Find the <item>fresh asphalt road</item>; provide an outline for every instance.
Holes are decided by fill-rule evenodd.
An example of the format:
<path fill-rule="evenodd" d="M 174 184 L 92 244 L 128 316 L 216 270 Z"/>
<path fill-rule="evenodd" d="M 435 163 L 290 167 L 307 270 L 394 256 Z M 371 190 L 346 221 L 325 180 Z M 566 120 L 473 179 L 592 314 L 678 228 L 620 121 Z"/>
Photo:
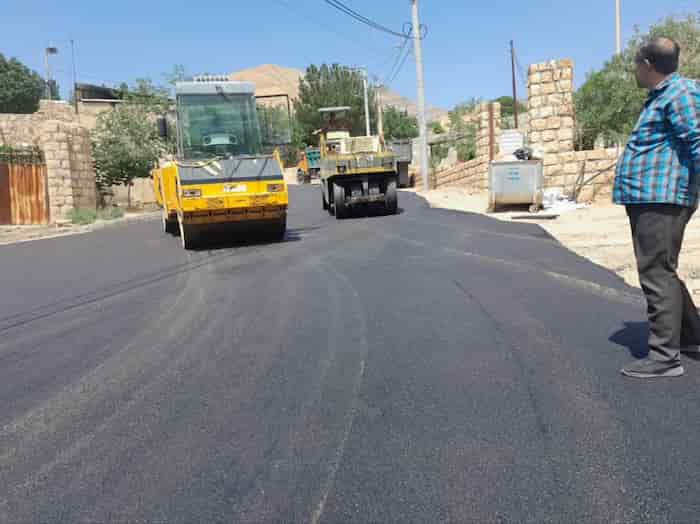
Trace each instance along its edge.
<path fill-rule="evenodd" d="M 400 194 L 401 215 L 337 221 L 321 210 L 318 187 L 294 188 L 287 241 L 217 246 L 199 252 L 183 252 L 177 238 L 163 235 L 156 220 L 116 226 L 94 233 L 0 247 L 0 522 L 325 522 L 697 522 L 700 511 L 700 362 L 686 361 L 686 377 L 653 383 L 627 381 L 618 369 L 645 346 L 641 297 L 613 275 L 565 250 L 535 225 L 502 223 L 480 216 L 431 209 L 413 193 Z"/>

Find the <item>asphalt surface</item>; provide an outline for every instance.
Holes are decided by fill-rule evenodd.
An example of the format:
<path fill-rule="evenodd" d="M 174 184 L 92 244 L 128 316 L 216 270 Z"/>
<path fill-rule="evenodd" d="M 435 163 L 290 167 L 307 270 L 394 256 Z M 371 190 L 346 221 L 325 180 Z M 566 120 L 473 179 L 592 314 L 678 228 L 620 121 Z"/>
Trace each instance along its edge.
<path fill-rule="evenodd" d="M 645 347 L 644 308 L 639 295 L 610 273 L 565 250 L 535 225 L 502 223 L 480 216 L 431 209 L 413 193 L 400 194 L 401 215 L 337 221 L 322 211 L 317 187 L 294 188 L 287 241 L 228 244 L 188 253 L 154 221 L 118 226 L 88 234 L 0 247 L 0 522 L 326 522 L 698 522 L 700 506 L 700 362 L 686 360 L 684 378 L 648 383 L 621 378 L 619 368 Z"/>

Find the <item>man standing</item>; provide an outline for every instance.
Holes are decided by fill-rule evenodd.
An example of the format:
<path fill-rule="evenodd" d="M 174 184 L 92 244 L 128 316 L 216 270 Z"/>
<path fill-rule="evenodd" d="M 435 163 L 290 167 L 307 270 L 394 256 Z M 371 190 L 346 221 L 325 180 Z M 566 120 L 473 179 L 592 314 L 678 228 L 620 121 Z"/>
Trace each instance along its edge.
<path fill-rule="evenodd" d="M 700 353 L 700 316 L 686 287 L 677 274 L 678 259 L 686 226 L 697 208 L 700 182 L 700 87 L 696 81 L 682 78 L 678 73 L 680 49 L 678 43 L 666 38 L 655 38 L 642 47 L 635 58 L 638 85 L 650 90 L 643 111 L 618 165 L 614 188 L 614 201 L 625 206 L 629 217 L 641 286 L 646 297 L 649 326 L 649 354 L 646 358 L 635 361 L 621 370 L 624 375 L 637 378 L 676 377 L 684 374 L 679 352 Z"/>

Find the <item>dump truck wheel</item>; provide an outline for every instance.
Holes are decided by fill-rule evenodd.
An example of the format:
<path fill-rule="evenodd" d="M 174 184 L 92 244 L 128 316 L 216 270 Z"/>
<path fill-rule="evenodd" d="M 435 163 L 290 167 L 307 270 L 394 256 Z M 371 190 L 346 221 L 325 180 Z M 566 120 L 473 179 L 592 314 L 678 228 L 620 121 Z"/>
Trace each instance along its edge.
<path fill-rule="evenodd" d="M 182 245 L 184 249 L 189 250 L 197 248 L 199 245 L 199 233 L 196 226 L 192 225 L 186 225 L 179 221 L 179 226 Z"/>
<path fill-rule="evenodd" d="M 348 213 L 348 208 L 345 202 L 345 191 L 344 187 L 336 183 L 333 183 L 334 199 L 334 203 L 335 215 L 337 219 L 342 219 L 347 217 Z"/>
<path fill-rule="evenodd" d="M 385 197 L 385 209 L 387 214 L 396 214 L 398 210 L 397 182 L 396 179 L 392 179 L 387 182 Z"/>

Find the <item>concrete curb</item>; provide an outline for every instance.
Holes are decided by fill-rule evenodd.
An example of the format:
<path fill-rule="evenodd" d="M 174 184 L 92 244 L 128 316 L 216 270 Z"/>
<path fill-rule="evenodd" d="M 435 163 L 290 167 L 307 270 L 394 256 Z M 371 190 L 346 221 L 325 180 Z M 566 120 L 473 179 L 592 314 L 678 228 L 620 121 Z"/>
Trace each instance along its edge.
<path fill-rule="evenodd" d="M 40 234 L 34 237 L 17 239 L 4 241 L 0 239 L 0 246 L 4 246 L 42 240 L 53 239 L 61 237 L 78 235 L 109 228 L 117 227 L 131 223 L 152 220 L 160 217 L 160 212 L 148 212 L 146 213 L 127 216 L 120 219 L 108 221 L 99 221 L 92 224 L 81 226 L 73 226 L 65 228 L 57 227 L 46 232 L 46 234 Z"/>

